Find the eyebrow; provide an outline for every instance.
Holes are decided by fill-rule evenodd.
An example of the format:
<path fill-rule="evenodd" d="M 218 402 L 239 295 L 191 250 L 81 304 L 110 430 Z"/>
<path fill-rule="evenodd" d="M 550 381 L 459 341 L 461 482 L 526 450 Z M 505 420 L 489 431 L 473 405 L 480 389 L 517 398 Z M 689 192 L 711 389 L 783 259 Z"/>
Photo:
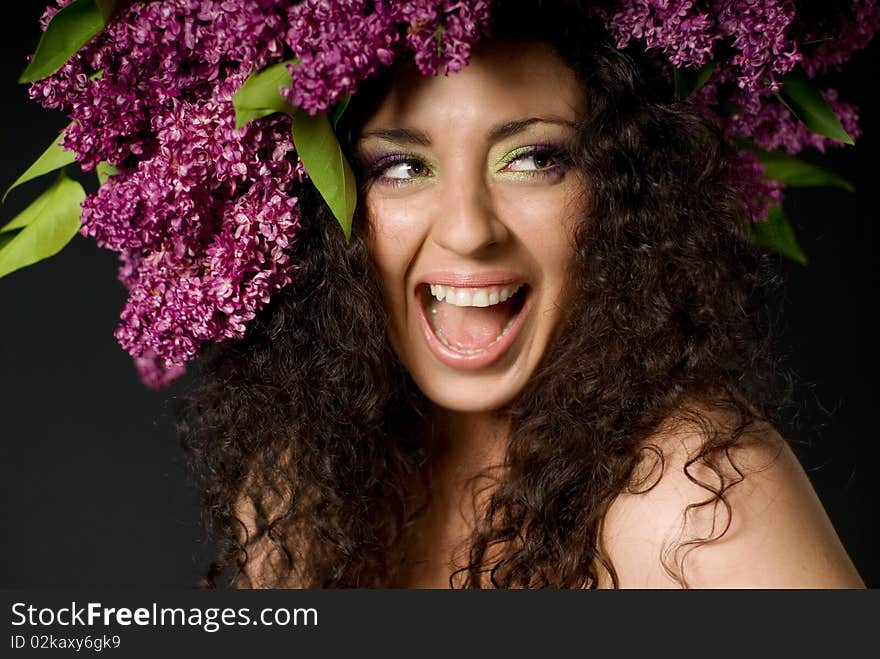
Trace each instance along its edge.
<path fill-rule="evenodd" d="M 493 127 L 488 133 L 488 142 L 493 143 L 517 134 L 538 123 L 545 123 L 561 125 L 571 128 L 576 127 L 573 122 L 557 117 L 532 117 L 524 119 L 506 122 Z M 372 137 L 376 137 L 389 141 L 407 144 L 413 144 L 421 146 L 431 146 L 430 137 L 424 132 L 418 130 L 406 128 L 395 128 L 393 129 L 379 129 L 367 131 L 360 136 L 359 141 Z"/>

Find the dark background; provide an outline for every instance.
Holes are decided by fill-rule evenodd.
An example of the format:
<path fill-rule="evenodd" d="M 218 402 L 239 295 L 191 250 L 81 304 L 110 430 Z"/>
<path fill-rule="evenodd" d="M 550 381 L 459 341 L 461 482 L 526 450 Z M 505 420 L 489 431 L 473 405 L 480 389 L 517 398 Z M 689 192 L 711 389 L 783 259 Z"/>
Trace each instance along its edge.
<path fill-rule="evenodd" d="M 116 256 L 79 235 L 59 255 L 0 279 L 0 580 L 0 587 L 89 586 L 189 586 L 200 574 L 211 549 L 203 543 L 196 493 L 189 484 L 174 429 L 173 400 L 188 386 L 186 377 L 169 389 L 154 393 L 141 385 L 129 356 L 119 348 L 112 334 L 126 294 L 116 278 Z M 876 530 L 878 498 L 874 481 L 878 455 L 874 415 L 875 304 L 878 182 L 874 159 L 880 157 L 880 101 L 876 90 L 880 49 L 877 43 L 855 56 L 845 72 L 829 80 L 843 90 L 843 99 L 861 107 L 863 135 L 855 148 L 835 149 L 822 159 L 809 158 L 843 175 L 856 185 L 856 194 L 828 189 L 789 191 L 785 203 L 810 262 L 808 267 L 790 265 L 786 309 L 786 344 L 802 382 L 797 396 L 807 415 L 797 451 L 846 548 L 869 587 L 880 587 L 880 551 Z M 0 79 L 3 119 L 0 135 L 0 188 L 9 185 L 41 152 L 67 122 L 61 114 L 48 112 L 26 99 L 26 88 L 15 83 L 39 37 L 38 19 L 45 2 L 15 2 L 16 15 L 4 20 Z M 7 222 L 47 185 L 44 179 L 15 191 L 0 209 L 0 224 Z"/>

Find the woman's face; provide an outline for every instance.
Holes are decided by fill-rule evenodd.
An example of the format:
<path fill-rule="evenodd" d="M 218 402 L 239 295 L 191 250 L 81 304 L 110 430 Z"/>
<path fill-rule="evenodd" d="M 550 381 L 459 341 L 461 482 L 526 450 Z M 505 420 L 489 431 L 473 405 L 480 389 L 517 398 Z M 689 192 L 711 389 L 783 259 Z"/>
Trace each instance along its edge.
<path fill-rule="evenodd" d="M 489 43 L 478 49 L 462 72 L 430 78 L 412 70 L 401 74 L 362 131 L 357 150 L 367 176 L 365 201 L 370 230 L 370 248 L 381 278 L 392 346 L 420 389 L 436 404 L 450 410 L 466 412 L 495 411 L 518 395 L 534 372 L 557 328 L 564 299 L 566 269 L 573 254 L 573 229 L 585 213 L 585 182 L 570 165 L 568 154 L 576 123 L 583 113 L 583 91 L 573 72 L 548 45 Z"/>

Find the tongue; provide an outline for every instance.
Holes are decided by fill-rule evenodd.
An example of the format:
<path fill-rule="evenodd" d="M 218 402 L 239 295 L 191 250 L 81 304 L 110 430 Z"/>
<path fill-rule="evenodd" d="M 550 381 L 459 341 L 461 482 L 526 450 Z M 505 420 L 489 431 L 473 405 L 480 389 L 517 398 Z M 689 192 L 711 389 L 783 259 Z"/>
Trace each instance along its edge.
<path fill-rule="evenodd" d="M 434 323 L 442 332 L 448 344 L 460 350 L 479 350 L 488 347 L 501 333 L 513 313 L 513 304 L 512 299 L 487 307 L 461 307 L 433 299 Z"/>

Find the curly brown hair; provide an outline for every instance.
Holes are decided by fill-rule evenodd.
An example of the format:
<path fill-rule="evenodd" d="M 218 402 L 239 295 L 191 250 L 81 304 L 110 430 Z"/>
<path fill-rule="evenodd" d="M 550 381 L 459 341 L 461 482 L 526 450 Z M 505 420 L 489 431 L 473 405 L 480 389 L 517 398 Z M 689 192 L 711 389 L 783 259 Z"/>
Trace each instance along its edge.
<path fill-rule="evenodd" d="M 781 280 L 776 259 L 753 246 L 728 165 L 731 156 L 716 127 L 687 104 L 674 100 L 669 73 L 647 54 L 619 49 L 577 3 L 517 3 L 514 11 L 499 10 L 493 27 L 495 38 L 548 41 L 575 70 L 587 91 L 586 115 L 579 127 L 574 162 L 586 175 L 590 208 L 577 233 L 570 277 L 573 292 L 559 332 L 522 395 L 499 413 L 511 421 L 503 472 L 493 478 L 486 505 L 470 537 L 468 566 L 449 575 L 450 586 L 484 587 L 484 573 L 494 588 L 597 586 L 599 564 L 619 583 L 612 561 L 600 545 L 600 525 L 614 498 L 651 480 L 639 469 L 648 454 L 664 457 L 652 440 L 670 418 L 699 428 L 703 447 L 686 461 L 685 473 L 712 495 L 699 505 L 727 505 L 727 526 L 710 536 L 689 539 L 682 547 L 709 542 L 723 535 L 731 521 L 725 492 L 742 478 L 731 453 L 759 422 L 785 428 L 792 381 L 781 365 L 771 332 Z M 292 251 L 299 268 L 295 281 L 256 318 L 242 341 L 218 345 L 201 361 L 199 385 L 181 402 L 180 435 L 202 495 L 209 530 L 217 540 L 217 555 L 201 585 L 340 587 L 381 587 L 394 582 L 416 521 L 432 501 L 427 471 L 433 457 L 425 440 L 427 401 L 398 360 L 388 340 L 380 284 L 367 247 L 367 220 L 359 213 L 350 245 L 314 190 L 300 199 L 307 226 Z M 340 135 L 352 137 L 379 97 L 387 78 L 375 81 L 356 96 Z M 719 486 L 690 472 L 697 462 L 719 475 Z M 686 586 L 682 564 L 666 565 L 667 571 Z M 734 467 L 732 480 L 717 461 L 723 457 Z"/>

